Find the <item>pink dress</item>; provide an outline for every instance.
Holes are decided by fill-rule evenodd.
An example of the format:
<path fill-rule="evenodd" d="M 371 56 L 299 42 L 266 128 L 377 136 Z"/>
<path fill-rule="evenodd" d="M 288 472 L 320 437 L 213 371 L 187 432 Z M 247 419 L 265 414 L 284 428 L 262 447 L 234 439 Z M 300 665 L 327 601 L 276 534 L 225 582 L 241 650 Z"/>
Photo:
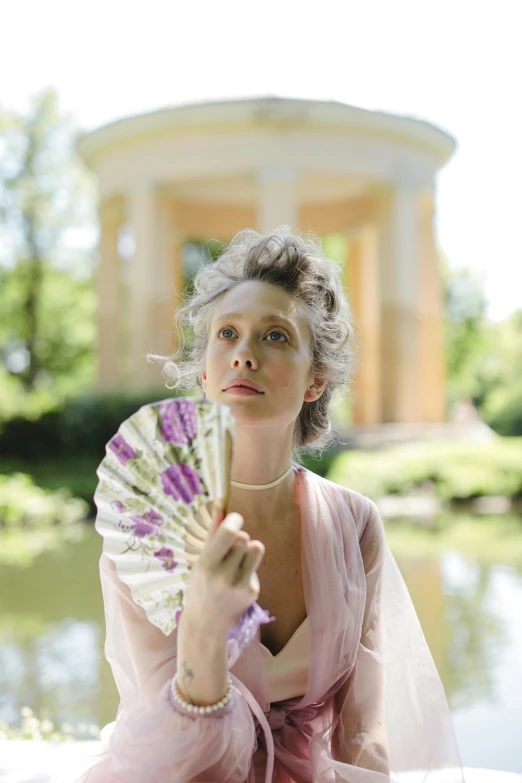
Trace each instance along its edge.
<path fill-rule="evenodd" d="M 307 618 L 276 657 L 260 643 L 260 633 L 230 668 L 234 686 L 232 700 L 218 712 L 194 716 L 170 698 L 170 681 L 176 670 L 176 630 L 167 638 L 147 620 L 143 610 L 132 602 L 129 589 L 119 580 L 112 562 L 103 554 L 99 560 L 106 619 L 106 656 L 111 666 L 121 699 L 114 729 L 90 769 L 76 783 L 271 783 L 387 783 L 409 781 L 408 771 L 422 771 L 422 782 L 429 783 L 434 772 L 453 768 L 452 780 L 465 782 L 447 698 L 407 589 L 386 541 L 383 524 L 375 504 L 363 495 L 329 481 L 296 464 L 296 499 L 301 509 L 301 559 Z"/>

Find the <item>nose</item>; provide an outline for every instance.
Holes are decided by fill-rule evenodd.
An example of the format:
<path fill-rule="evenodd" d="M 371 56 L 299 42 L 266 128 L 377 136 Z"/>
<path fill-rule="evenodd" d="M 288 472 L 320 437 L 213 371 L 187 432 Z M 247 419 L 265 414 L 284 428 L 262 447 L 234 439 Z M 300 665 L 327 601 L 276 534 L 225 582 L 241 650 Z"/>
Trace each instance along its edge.
<path fill-rule="evenodd" d="M 238 340 L 232 355 L 231 365 L 235 368 L 247 367 L 250 369 L 257 369 L 257 360 L 250 346 L 250 342 L 245 338 L 242 340 Z"/>

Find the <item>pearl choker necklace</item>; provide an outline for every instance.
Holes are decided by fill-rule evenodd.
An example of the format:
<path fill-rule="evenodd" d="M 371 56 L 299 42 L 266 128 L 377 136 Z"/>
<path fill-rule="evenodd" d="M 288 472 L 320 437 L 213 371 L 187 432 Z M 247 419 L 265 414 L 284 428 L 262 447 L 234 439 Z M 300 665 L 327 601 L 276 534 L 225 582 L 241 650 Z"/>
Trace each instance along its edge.
<path fill-rule="evenodd" d="M 292 462 L 289 467 L 284 474 L 277 479 L 270 483 L 266 484 L 258 485 L 254 485 L 242 483 L 231 480 L 231 485 L 237 487 L 244 489 L 260 490 L 270 488 L 277 485 L 287 477 L 292 470 L 293 464 Z"/>

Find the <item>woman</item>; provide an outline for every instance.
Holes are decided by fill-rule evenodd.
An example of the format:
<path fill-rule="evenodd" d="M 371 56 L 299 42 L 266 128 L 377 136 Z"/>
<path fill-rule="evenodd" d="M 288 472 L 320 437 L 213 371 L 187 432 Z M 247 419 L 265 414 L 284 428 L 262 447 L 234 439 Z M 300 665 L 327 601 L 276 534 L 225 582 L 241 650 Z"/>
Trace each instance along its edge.
<path fill-rule="evenodd" d="M 230 406 L 237 422 L 228 517 L 215 528 L 191 576 L 180 626 L 169 638 L 153 627 L 116 574 L 112 561 L 102 554 L 100 568 L 107 624 L 106 652 L 122 699 L 114 729 L 96 765 L 81 779 L 82 783 L 185 783 L 189 781 L 311 783 L 379 783 L 416 780 L 407 771 L 419 770 L 419 780 L 433 779 L 427 773 L 454 767 L 456 781 L 464 780 L 446 697 L 402 577 L 386 544 L 383 525 L 374 502 L 353 490 L 341 487 L 303 468 L 296 460 L 307 450 L 324 448 L 330 435 L 329 407 L 334 390 L 348 382 L 354 366 L 353 327 L 337 264 L 323 257 L 319 245 L 283 227 L 265 237 L 249 229 L 239 232 L 217 262 L 198 270 L 194 293 L 177 312 L 177 324 L 193 329 L 194 341 L 188 346 L 179 327 L 180 347 L 173 357 L 150 357 L 165 362 L 164 374 L 178 386 L 203 390 L 208 398 Z M 272 619 L 230 667 L 226 645 L 227 631 L 256 598 Z"/>

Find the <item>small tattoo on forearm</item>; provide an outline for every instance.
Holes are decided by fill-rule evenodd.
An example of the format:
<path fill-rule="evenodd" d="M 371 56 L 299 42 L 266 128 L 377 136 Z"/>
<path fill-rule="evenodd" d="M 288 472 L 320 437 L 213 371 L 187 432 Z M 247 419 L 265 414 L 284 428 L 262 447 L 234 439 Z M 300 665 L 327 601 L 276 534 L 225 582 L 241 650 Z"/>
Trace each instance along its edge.
<path fill-rule="evenodd" d="M 187 684 L 187 680 L 189 684 L 192 682 L 194 675 L 193 671 L 189 668 L 186 661 L 183 661 L 182 666 L 182 682 L 185 693 L 187 693 L 190 703 L 193 704 L 193 702 L 188 689 Z"/>

